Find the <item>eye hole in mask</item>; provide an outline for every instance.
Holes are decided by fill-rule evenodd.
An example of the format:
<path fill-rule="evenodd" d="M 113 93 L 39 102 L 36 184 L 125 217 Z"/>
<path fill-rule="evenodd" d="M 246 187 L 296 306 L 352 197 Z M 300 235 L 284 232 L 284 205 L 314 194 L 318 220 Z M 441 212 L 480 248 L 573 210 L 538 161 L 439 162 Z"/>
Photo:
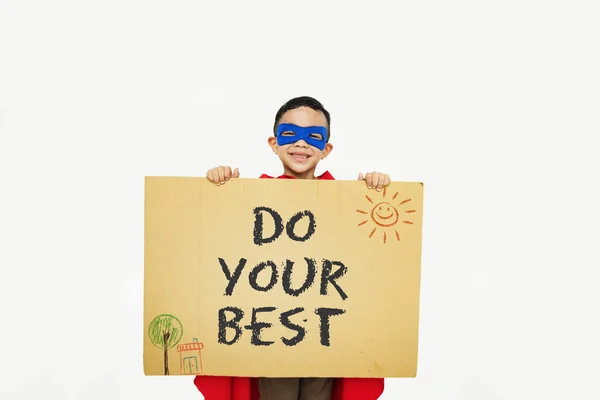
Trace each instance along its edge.
<path fill-rule="evenodd" d="M 311 135 L 310 133 L 310 138 L 321 141 L 322 139 L 323 141 L 323 136 L 320 134 L 316 133 L 312 133 Z M 295 136 L 296 134 L 295 132 L 291 131 L 286 131 L 281 133 L 282 136 Z M 298 140 L 300 140 L 299 138 Z"/>
<path fill-rule="evenodd" d="M 277 136 L 277 142 L 280 146 L 297 142 L 297 141 L 302 140 L 322 151 L 326 147 L 327 128 L 320 126 L 302 127 L 292 124 L 280 124 L 277 129 L 276 138 Z"/>

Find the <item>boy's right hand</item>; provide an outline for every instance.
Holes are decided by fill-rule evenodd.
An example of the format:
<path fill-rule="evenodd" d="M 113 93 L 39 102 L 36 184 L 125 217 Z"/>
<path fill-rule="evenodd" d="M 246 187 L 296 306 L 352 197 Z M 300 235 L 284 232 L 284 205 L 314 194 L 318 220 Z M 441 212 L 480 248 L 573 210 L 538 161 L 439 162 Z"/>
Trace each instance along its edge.
<path fill-rule="evenodd" d="M 207 179 L 214 183 L 218 185 L 222 185 L 231 178 L 239 178 L 239 172 L 237 167 L 232 171 L 231 167 L 227 166 L 219 166 L 208 170 L 206 175 Z"/>

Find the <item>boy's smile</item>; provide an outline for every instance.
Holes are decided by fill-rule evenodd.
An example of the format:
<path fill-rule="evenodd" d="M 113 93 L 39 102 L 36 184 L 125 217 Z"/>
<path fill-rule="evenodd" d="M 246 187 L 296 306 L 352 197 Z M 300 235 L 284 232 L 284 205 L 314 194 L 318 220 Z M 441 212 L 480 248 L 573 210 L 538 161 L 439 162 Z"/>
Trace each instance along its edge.
<path fill-rule="evenodd" d="M 300 140 L 296 142 L 288 145 L 279 146 L 280 159 L 282 150 L 288 157 L 290 162 L 299 164 L 303 166 L 311 164 L 314 160 L 314 153 L 312 146 L 308 145 L 304 140 Z M 282 159 L 284 162 L 284 169 L 287 163 Z M 316 168 L 316 163 L 318 163 L 317 159 L 314 165 Z M 318 149 L 315 150 L 319 151 Z"/>
<path fill-rule="evenodd" d="M 297 161 L 300 162 L 307 162 L 309 158 L 312 155 L 303 153 L 296 151 L 288 153 Z"/>
<path fill-rule="evenodd" d="M 295 162 L 304 163 L 308 163 L 314 155 L 314 152 L 310 145 L 308 145 L 304 140 L 300 140 L 296 142 L 289 145 L 279 146 L 280 151 L 286 147 L 286 152 Z"/>
<path fill-rule="evenodd" d="M 326 157 L 331 151 L 333 147 L 330 143 L 326 143 L 323 150 L 309 144 L 304 139 L 300 139 L 292 143 L 279 145 L 275 136 L 269 138 L 269 144 L 274 152 L 278 155 L 283 164 L 285 174 L 300 179 L 313 179 L 315 170 L 318 162 Z M 328 128 L 327 120 L 324 114 L 308 107 L 299 107 L 288 111 L 282 115 L 278 125 L 289 124 L 299 127 L 323 127 Z M 286 137 L 293 137 L 294 133 L 286 131 L 279 133 Z M 327 139 L 318 134 L 310 137 L 316 139 Z"/>

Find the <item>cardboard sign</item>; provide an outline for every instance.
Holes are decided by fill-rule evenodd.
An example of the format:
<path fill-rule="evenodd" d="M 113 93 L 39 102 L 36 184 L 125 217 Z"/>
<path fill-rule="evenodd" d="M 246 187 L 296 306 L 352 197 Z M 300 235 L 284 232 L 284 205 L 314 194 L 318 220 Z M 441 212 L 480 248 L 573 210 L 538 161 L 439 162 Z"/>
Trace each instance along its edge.
<path fill-rule="evenodd" d="M 144 371 L 148 375 L 204 375 L 270 377 L 415 377 L 417 365 L 423 190 L 423 184 L 393 182 L 380 192 L 367 188 L 364 182 L 260 179 L 233 179 L 222 186 L 216 186 L 205 178 L 147 177 L 145 199 Z"/>

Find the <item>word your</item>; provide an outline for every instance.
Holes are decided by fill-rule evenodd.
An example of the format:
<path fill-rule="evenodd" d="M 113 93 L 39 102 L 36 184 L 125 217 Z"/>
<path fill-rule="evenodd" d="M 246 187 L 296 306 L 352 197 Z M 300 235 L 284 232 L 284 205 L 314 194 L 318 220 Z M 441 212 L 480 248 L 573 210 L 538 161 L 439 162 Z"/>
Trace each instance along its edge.
<path fill-rule="evenodd" d="M 277 284 L 279 277 L 279 272 L 276 264 L 273 261 L 269 260 L 258 263 L 251 271 L 248 275 L 248 282 L 251 288 L 260 292 L 268 292 Z M 302 285 L 297 288 L 292 288 L 291 282 L 295 263 L 287 258 L 285 261 L 281 280 L 284 292 L 291 296 L 297 297 L 311 287 L 315 280 L 317 273 L 316 260 L 304 257 L 308 268 Z M 331 284 L 337 291 L 344 301 L 348 297 L 336 280 L 342 277 L 347 271 L 347 267 L 341 262 L 324 259 L 322 262 L 322 267 L 320 279 L 320 294 L 326 296 L 328 293 L 328 284 Z M 224 295 L 231 296 L 236 285 L 247 262 L 246 258 L 241 258 L 233 274 L 223 258 L 219 258 L 219 261 L 228 283 Z M 259 275 L 264 271 L 270 275 L 269 282 L 262 287 L 258 282 Z M 338 268 L 333 273 L 334 265 Z"/>

